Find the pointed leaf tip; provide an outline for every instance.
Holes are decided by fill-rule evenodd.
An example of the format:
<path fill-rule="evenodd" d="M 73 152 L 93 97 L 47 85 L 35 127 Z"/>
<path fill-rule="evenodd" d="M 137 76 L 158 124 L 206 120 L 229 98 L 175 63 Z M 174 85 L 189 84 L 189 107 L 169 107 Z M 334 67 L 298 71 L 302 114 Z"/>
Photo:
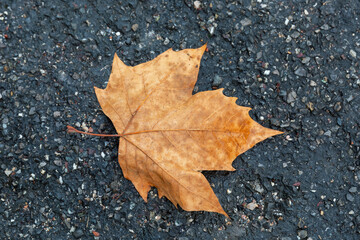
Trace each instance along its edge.
<path fill-rule="evenodd" d="M 119 58 L 116 52 L 115 51 L 113 59 L 116 60 L 114 59 L 119 59 Z"/>
<path fill-rule="evenodd" d="M 204 44 L 204 45 L 199 48 L 201 50 L 202 54 L 204 53 L 207 48 L 207 43 Z"/>

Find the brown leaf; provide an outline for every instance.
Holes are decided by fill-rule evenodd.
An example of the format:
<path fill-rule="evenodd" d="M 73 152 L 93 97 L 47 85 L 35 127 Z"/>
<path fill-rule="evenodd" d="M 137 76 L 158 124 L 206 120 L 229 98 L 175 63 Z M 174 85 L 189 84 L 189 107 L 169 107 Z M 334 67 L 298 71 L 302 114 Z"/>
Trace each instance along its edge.
<path fill-rule="evenodd" d="M 112 68 L 112 72 L 106 89 L 95 88 L 96 95 L 104 112 L 112 121 L 119 135 L 121 135 L 118 152 L 120 165 L 126 178 L 131 180 L 143 199 L 147 201 L 148 192 L 152 186 L 158 188 L 159 197 L 166 196 L 175 206 L 180 205 L 185 211 L 204 211 L 217 212 L 228 216 L 223 209 L 208 182 L 200 171 L 207 170 L 222 170 L 233 171 L 232 162 L 240 154 L 251 148 L 257 143 L 267 138 L 281 133 L 281 132 L 265 128 L 251 119 L 248 113 L 251 109 L 246 107 L 240 107 L 235 103 L 236 98 L 223 96 L 222 89 L 203 92 L 192 95 L 193 88 L 196 82 L 201 58 L 206 48 L 206 44 L 198 49 L 187 49 L 177 52 L 170 49 L 150 61 L 133 67 L 127 66 L 115 55 Z"/>

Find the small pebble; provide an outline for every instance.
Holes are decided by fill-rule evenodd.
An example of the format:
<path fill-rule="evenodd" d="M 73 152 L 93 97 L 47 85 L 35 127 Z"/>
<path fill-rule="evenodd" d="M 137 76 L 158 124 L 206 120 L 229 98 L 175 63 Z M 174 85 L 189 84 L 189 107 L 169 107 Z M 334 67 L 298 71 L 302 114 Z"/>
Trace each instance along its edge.
<path fill-rule="evenodd" d="M 62 161 L 60 160 L 54 160 L 54 164 L 57 166 L 62 166 Z"/>
<path fill-rule="evenodd" d="M 56 118 L 60 116 L 62 114 L 58 111 L 55 111 L 53 114 L 54 117 Z"/>
<path fill-rule="evenodd" d="M 286 17 L 284 24 L 287 25 L 288 25 L 289 21 L 288 17 L 287 19 Z"/>
<path fill-rule="evenodd" d="M 291 36 L 291 37 L 296 39 L 297 38 L 300 36 L 300 33 L 296 31 L 292 33 Z"/>
<path fill-rule="evenodd" d="M 131 27 L 134 32 L 136 32 L 139 26 L 138 24 L 133 24 L 132 27 Z"/>
<path fill-rule="evenodd" d="M 331 137 L 332 132 L 329 130 L 328 130 L 324 133 L 324 137 L 325 136 Z"/>
<path fill-rule="evenodd" d="M 288 104 L 295 102 L 295 101 L 297 97 L 297 95 L 295 91 L 291 91 L 287 96 L 287 103 L 290 103 Z"/>
<path fill-rule="evenodd" d="M 357 56 L 357 53 L 353 50 L 351 49 L 349 52 L 350 55 L 354 58 L 358 57 Z"/>
<path fill-rule="evenodd" d="M 327 24 L 325 24 L 320 27 L 322 30 L 329 30 L 330 28 L 331 27 Z"/>
<path fill-rule="evenodd" d="M 310 61 L 310 57 L 306 57 L 302 59 L 302 63 L 305 64 L 309 63 Z"/>
<path fill-rule="evenodd" d="M 214 26 L 211 26 L 207 28 L 207 29 L 211 36 L 212 35 L 213 35 L 215 30 Z"/>
<path fill-rule="evenodd" d="M 334 105 L 334 109 L 337 113 L 338 112 L 340 111 L 342 107 L 341 108 L 341 104 L 342 103 L 338 102 Z"/>
<path fill-rule="evenodd" d="M 351 187 L 349 190 L 350 193 L 356 193 L 357 191 L 357 187 Z"/>
<path fill-rule="evenodd" d="M 5 171 L 6 176 L 8 176 L 13 172 L 11 170 L 7 169 Z"/>
<path fill-rule="evenodd" d="M 258 207 L 258 204 L 256 202 L 252 202 L 248 204 L 247 203 L 246 208 L 252 211 L 253 210 L 257 207 Z"/>
<path fill-rule="evenodd" d="M 35 114 L 35 107 L 31 107 L 29 113 L 30 116 Z"/>
<path fill-rule="evenodd" d="M 347 195 L 346 193 L 346 199 L 351 202 L 355 201 L 354 200 L 354 198 L 352 194 L 348 193 Z"/>
<path fill-rule="evenodd" d="M 306 230 L 301 230 L 298 232 L 298 236 L 302 239 L 306 238 L 308 234 Z"/>
<path fill-rule="evenodd" d="M 59 183 L 62 184 L 63 184 L 63 180 L 61 175 L 59 178 Z"/>
<path fill-rule="evenodd" d="M 244 28 L 245 27 L 248 26 L 252 24 L 252 22 L 249 18 L 245 18 L 240 21 L 240 22 Z"/>
<path fill-rule="evenodd" d="M 39 168 L 46 166 L 47 163 L 45 162 L 40 162 L 39 164 Z"/>
<path fill-rule="evenodd" d="M 78 80 L 80 77 L 81 76 L 77 73 L 74 73 L 72 76 L 74 80 Z"/>
<path fill-rule="evenodd" d="M 78 229 L 73 232 L 73 236 L 77 239 L 78 239 L 84 235 L 83 231 L 80 229 Z"/>
<path fill-rule="evenodd" d="M 197 10 L 199 10 L 201 6 L 201 2 L 199 1 L 194 1 L 194 8 Z"/>
<path fill-rule="evenodd" d="M 288 35 L 285 41 L 288 43 L 290 43 L 292 40 L 291 36 L 289 35 Z"/>
<path fill-rule="evenodd" d="M 348 170 L 353 171 L 355 170 L 355 167 L 353 166 L 348 166 Z M 341 125 L 340 123 L 339 125 Z"/>
<path fill-rule="evenodd" d="M 300 67 L 295 71 L 295 74 L 298 76 L 305 77 L 307 74 L 307 72 L 304 68 Z"/>
<path fill-rule="evenodd" d="M 216 75 L 215 74 L 214 79 L 212 83 L 212 87 L 215 88 L 220 87 L 218 86 L 222 83 L 223 79 L 218 75 Z"/>

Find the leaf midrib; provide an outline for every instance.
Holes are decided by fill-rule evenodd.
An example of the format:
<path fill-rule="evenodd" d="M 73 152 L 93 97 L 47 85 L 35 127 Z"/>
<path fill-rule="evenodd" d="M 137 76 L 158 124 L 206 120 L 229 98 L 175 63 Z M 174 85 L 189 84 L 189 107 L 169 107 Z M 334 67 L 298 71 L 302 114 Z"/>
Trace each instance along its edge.
<path fill-rule="evenodd" d="M 154 129 L 156 130 L 152 129 L 154 130 L 146 130 L 135 132 L 133 132 L 121 134 L 121 136 L 126 136 L 139 134 L 143 134 L 157 132 L 163 132 L 172 131 L 176 132 L 187 131 L 198 131 L 211 132 L 228 133 L 243 133 L 243 131 L 231 131 L 227 130 L 209 129 Z"/>

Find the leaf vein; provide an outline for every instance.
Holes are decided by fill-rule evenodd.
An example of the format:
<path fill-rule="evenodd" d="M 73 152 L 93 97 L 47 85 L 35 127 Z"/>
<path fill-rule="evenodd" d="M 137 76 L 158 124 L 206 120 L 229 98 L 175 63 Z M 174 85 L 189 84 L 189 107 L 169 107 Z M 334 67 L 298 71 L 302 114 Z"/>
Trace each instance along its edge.
<path fill-rule="evenodd" d="M 142 152 L 147 156 L 160 168 L 168 175 L 172 178 L 182 187 L 193 194 L 206 201 L 208 201 L 209 200 L 200 195 L 196 192 L 194 192 L 189 189 L 180 182 L 167 171 L 153 159 L 142 149 L 134 143 L 127 138 L 125 137 L 123 138 Z M 213 209 L 217 209 L 216 205 L 215 207 L 210 201 L 209 203 L 215 208 Z M 201 174 L 200 172 L 199 174 Z"/>

